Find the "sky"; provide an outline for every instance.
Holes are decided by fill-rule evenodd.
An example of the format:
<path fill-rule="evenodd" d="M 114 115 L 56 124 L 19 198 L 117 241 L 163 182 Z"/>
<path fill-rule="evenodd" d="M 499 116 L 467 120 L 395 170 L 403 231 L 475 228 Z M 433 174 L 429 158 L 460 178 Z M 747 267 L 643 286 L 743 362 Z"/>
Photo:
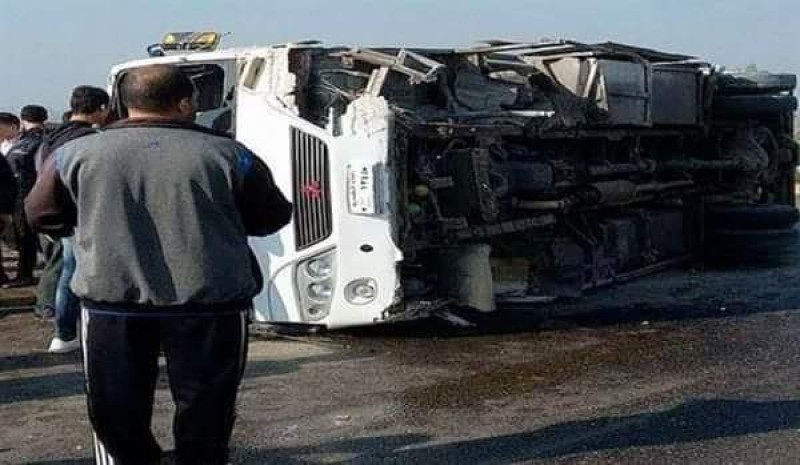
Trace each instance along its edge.
<path fill-rule="evenodd" d="M 3 38 L 0 71 L 0 111 L 18 111 L 23 104 L 39 103 L 58 113 L 66 109 L 69 92 L 74 86 L 84 84 L 105 86 L 109 69 L 115 64 L 146 56 L 145 48 L 170 31 L 209 30 L 231 33 L 222 41 L 224 46 L 264 45 L 310 39 L 322 40 L 329 45 L 467 46 L 486 39 L 534 41 L 544 38 L 568 38 L 586 42 L 616 41 L 697 56 L 709 62 L 734 68 L 756 63 L 760 69 L 800 74 L 800 2 L 793 0 L 550 0 L 161 0 L 0 0 L 0 32 Z"/>

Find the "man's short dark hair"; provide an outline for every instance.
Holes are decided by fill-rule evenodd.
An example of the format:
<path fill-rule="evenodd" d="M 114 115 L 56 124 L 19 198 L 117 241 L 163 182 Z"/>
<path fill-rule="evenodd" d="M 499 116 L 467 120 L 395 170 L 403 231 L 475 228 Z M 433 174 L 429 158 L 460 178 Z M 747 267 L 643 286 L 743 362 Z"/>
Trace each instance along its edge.
<path fill-rule="evenodd" d="M 48 113 L 46 109 L 42 106 L 38 105 L 26 105 L 21 109 L 20 114 L 20 119 L 32 123 L 44 123 L 48 118 Z"/>
<path fill-rule="evenodd" d="M 89 86 L 78 86 L 73 90 L 70 101 L 70 107 L 72 114 L 91 114 L 99 111 L 109 104 L 109 97 L 106 91 L 100 88 Z"/>
<path fill-rule="evenodd" d="M 15 115 L 11 113 L 5 112 L 0 112 L 0 124 L 11 126 L 20 127 L 20 122 L 19 118 Z"/>
<path fill-rule="evenodd" d="M 120 92 L 123 104 L 129 108 L 156 112 L 173 110 L 183 98 L 192 98 L 194 91 L 194 86 L 191 81 L 176 65 L 151 65 L 131 70 L 123 77 L 120 86 Z"/>

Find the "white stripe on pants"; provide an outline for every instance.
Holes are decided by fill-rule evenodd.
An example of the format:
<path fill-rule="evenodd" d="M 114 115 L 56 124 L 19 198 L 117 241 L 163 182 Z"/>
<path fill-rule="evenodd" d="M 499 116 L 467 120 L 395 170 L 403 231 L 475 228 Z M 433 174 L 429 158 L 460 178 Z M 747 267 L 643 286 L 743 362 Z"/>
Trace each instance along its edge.
<path fill-rule="evenodd" d="M 83 356 L 84 373 L 87 392 L 89 388 L 87 363 L 88 361 L 87 352 L 87 340 L 88 328 L 90 317 L 89 313 L 86 309 L 82 307 L 81 324 L 81 344 Z M 94 452 L 96 465 L 115 465 L 115 459 L 107 452 L 105 447 L 99 439 L 93 432 Z"/>

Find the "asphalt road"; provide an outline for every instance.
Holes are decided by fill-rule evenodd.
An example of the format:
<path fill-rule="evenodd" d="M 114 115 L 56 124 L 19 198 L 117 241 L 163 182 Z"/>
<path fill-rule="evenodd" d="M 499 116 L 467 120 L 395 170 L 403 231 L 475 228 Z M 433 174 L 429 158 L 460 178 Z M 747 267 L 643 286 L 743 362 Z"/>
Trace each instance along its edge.
<path fill-rule="evenodd" d="M 589 295 L 577 302 L 507 313 L 474 329 L 455 329 L 442 323 L 428 322 L 299 338 L 255 336 L 251 344 L 250 362 L 240 396 L 239 418 L 232 443 L 234 464 L 501 464 L 524 463 L 559 464 L 789 464 L 800 463 L 800 291 L 800 243 L 795 239 L 783 255 L 722 269 L 694 265 Z M 76 357 L 43 354 L 51 327 L 23 312 L 0 315 L 0 463 L 89 464 L 91 446 L 79 361 Z M 164 379 L 159 386 L 154 428 L 165 448 L 169 448 L 171 404 Z"/>

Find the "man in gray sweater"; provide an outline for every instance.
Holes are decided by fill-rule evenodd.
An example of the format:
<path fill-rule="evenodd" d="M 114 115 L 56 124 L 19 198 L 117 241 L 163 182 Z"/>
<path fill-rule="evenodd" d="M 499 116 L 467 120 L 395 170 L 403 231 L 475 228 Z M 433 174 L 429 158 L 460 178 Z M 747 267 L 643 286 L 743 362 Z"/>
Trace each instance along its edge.
<path fill-rule="evenodd" d="M 290 221 L 291 205 L 274 184 L 269 168 L 248 149 L 227 136 L 193 124 L 193 83 L 175 66 L 155 65 L 131 70 L 120 84 L 120 93 L 130 117 L 107 127 L 103 132 L 67 143 L 51 155 L 25 205 L 29 221 L 38 231 L 65 236 L 75 227 L 76 270 L 71 286 L 83 306 L 83 343 L 90 419 L 95 430 L 97 463 L 134 464 L 159 463 L 161 449 L 149 430 L 160 349 L 165 353 L 170 384 L 176 403 L 174 426 L 177 464 L 224 464 L 227 460 L 228 445 L 235 417 L 235 400 L 246 359 L 248 309 L 264 283 L 255 259 L 247 243 L 247 235 L 263 236 L 274 233 Z"/>

